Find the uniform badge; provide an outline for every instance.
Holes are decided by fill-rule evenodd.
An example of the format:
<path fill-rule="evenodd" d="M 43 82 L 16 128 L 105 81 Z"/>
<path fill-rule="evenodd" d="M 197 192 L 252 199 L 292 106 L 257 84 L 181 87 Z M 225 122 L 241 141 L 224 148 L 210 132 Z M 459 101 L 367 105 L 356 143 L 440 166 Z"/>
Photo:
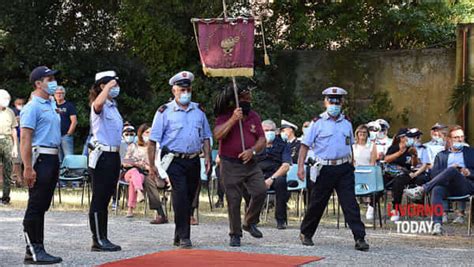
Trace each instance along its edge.
<path fill-rule="evenodd" d="M 252 133 L 256 133 L 256 125 L 252 124 L 250 128 L 250 132 Z"/>
<path fill-rule="evenodd" d="M 346 136 L 346 137 L 345 141 L 346 145 L 350 145 L 351 138 L 349 137 L 351 136 Z"/>

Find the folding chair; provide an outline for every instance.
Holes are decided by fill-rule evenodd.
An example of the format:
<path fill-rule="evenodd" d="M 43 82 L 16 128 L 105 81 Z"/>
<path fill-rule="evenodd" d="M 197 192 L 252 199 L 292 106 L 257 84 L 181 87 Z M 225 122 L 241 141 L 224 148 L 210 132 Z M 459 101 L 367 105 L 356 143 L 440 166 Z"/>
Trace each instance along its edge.
<path fill-rule="evenodd" d="M 87 187 L 88 202 L 90 205 L 90 181 L 89 177 L 88 168 L 87 157 L 83 155 L 68 155 L 64 157 L 64 158 L 60 167 L 59 178 L 58 183 L 62 182 L 82 182 L 82 187 L 81 206 L 83 206 L 83 200 L 86 188 Z M 62 204 L 61 186 L 59 186 L 58 189 L 59 203 Z"/>
<path fill-rule="evenodd" d="M 303 208 L 302 203 L 303 198 L 303 194 L 306 189 L 306 180 L 302 181 L 297 177 L 298 166 L 295 164 L 290 167 L 290 168 L 287 174 L 287 182 L 293 181 L 297 181 L 298 185 L 295 187 L 287 187 L 288 192 L 292 193 L 295 192 L 297 193 L 297 210 L 298 222 L 301 222 L 302 212 Z"/>
<path fill-rule="evenodd" d="M 123 179 L 126 172 L 129 169 L 123 168 L 122 167 L 119 179 L 117 183 L 117 185 L 115 195 L 116 202 L 115 215 L 119 214 L 118 213 L 119 208 L 124 209 L 125 207 L 125 201 L 126 199 L 128 204 L 128 193 L 129 183 Z M 146 217 L 147 213 L 147 194 L 146 190 L 143 190 L 144 198 L 144 214 Z M 120 205 L 119 201 L 120 203 L 119 196 L 122 195 L 122 204 Z"/>
<path fill-rule="evenodd" d="M 466 207 L 466 215 L 468 219 L 467 228 L 468 226 L 468 236 L 472 235 L 471 234 L 471 228 L 473 220 L 473 208 L 472 203 L 473 205 L 473 200 L 474 196 L 467 194 L 469 195 L 459 196 L 451 196 L 446 198 L 447 201 L 454 201 L 469 202 L 469 207 Z"/>

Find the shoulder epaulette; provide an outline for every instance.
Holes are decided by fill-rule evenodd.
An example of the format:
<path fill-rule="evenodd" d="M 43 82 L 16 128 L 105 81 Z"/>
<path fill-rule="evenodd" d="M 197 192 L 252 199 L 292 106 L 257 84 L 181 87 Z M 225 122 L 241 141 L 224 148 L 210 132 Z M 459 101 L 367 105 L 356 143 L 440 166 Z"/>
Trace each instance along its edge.
<path fill-rule="evenodd" d="M 162 113 L 169 107 L 165 104 L 161 106 L 158 110 L 161 114 Z"/>
<path fill-rule="evenodd" d="M 198 104 L 198 108 L 203 112 L 205 113 L 205 111 L 204 107 L 200 104 Z"/>
<path fill-rule="evenodd" d="M 319 116 L 317 116 L 313 118 L 313 122 L 319 121 L 318 120 L 322 117 Z"/>
<path fill-rule="evenodd" d="M 348 115 L 344 115 L 345 119 L 350 122 L 352 122 L 350 117 Z"/>

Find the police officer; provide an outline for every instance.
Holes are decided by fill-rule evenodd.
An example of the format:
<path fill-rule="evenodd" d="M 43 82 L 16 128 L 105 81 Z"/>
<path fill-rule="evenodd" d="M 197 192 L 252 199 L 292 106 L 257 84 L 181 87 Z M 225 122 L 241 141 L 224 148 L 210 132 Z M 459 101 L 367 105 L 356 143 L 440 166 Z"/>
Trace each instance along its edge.
<path fill-rule="evenodd" d="M 298 163 L 298 177 L 303 181 L 305 176 L 304 164 L 309 147 L 313 147 L 314 152 L 316 159 L 322 166 L 311 193 L 309 207 L 301 225 L 301 231 L 300 238 L 303 245 L 310 246 L 314 245 L 312 238 L 315 233 L 329 199 L 335 188 L 339 199 L 347 222 L 351 228 L 355 241 L 355 249 L 365 251 L 369 249 L 369 245 L 365 242 L 365 227 L 361 220 L 359 207 L 356 201 L 354 189 L 355 185 L 354 168 L 351 162 L 351 149 L 353 142 L 353 132 L 352 125 L 341 112 L 343 101 L 343 95 L 348 94 L 344 89 L 337 87 L 329 87 L 323 91 L 326 112 L 317 117 L 311 125 L 308 133 L 302 142 Z"/>
<path fill-rule="evenodd" d="M 89 154 L 89 167 L 92 180 L 92 187 L 93 191 L 90 209 L 89 210 L 89 219 L 90 229 L 92 233 L 92 241 L 91 251 L 102 251 L 106 252 L 115 251 L 120 251 L 121 247 L 110 242 L 107 235 L 108 215 L 108 205 L 112 196 L 114 193 L 119 176 L 121 164 L 119 151 L 120 149 L 123 120 L 117 108 L 117 103 L 115 99 L 120 94 L 120 89 L 115 71 L 98 72 L 95 76 L 95 82 L 89 93 L 89 99 L 91 107 L 90 119 L 92 136 L 91 141 L 93 149 Z"/>
<path fill-rule="evenodd" d="M 262 123 L 262 127 L 265 133 L 266 141 L 266 149 L 256 155 L 256 160 L 264 175 L 265 182 L 268 188 L 274 190 L 276 199 L 275 214 L 275 218 L 277 222 L 277 229 L 287 229 L 287 203 L 290 196 L 287 183 L 286 176 L 292 162 L 289 145 L 282 140 L 279 136 L 276 136 L 276 124 L 271 120 L 264 120 Z"/>
<path fill-rule="evenodd" d="M 297 164 L 300 146 L 301 145 L 301 141 L 296 138 L 296 134 L 295 134 L 298 129 L 298 127 L 294 124 L 290 122 L 285 120 L 281 120 L 280 135 L 283 141 L 287 142 L 289 146 L 291 154 L 292 159 L 292 163 Z"/>
<path fill-rule="evenodd" d="M 0 89 L 0 163 L 2 163 L 3 169 L 3 192 L 1 202 L 1 204 L 6 205 L 10 203 L 10 192 L 12 168 L 12 160 L 18 156 L 18 149 L 17 145 L 18 143 L 16 127 L 18 126 L 17 121 L 14 112 L 8 107 L 10 102 L 11 98 L 8 92 L 4 89 Z"/>
<path fill-rule="evenodd" d="M 59 115 L 56 111 L 56 105 L 54 99 L 50 96 L 54 95 L 57 85 L 54 75 L 59 71 L 52 70 L 45 66 L 41 66 L 34 69 L 30 75 L 30 81 L 34 88 L 31 100 L 22 110 L 20 115 L 21 137 L 20 149 L 24 166 L 24 178 L 29 188 L 29 198 L 23 222 L 26 243 L 27 243 L 24 264 L 49 264 L 60 263 L 63 259 L 51 255 L 46 252 L 43 244 L 44 230 L 44 216 L 50 205 L 58 179 L 59 173 L 59 166 L 58 149 L 61 142 L 60 127 L 60 119 Z"/>
<path fill-rule="evenodd" d="M 172 160 L 166 171 L 169 176 L 172 187 L 172 200 L 176 226 L 175 230 L 174 245 L 183 248 L 192 248 L 190 237 L 190 220 L 193 200 L 198 192 L 197 190 L 200 182 L 200 161 L 199 154 L 203 148 L 206 172 L 209 172 L 211 166 L 210 143 L 211 131 L 205 114 L 197 103 L 191 102 L 193 74 L 187 71 L 181 71 L 172 77 L 169 81 L 174 96 L 174 100 L 160 107 L 156 113 L 153 121 L 148 151 L 151 177 L 158 179 L 158 173 L 155 163 L 156 142 L 162 149 L 162 160 L 171 156 Z"/>

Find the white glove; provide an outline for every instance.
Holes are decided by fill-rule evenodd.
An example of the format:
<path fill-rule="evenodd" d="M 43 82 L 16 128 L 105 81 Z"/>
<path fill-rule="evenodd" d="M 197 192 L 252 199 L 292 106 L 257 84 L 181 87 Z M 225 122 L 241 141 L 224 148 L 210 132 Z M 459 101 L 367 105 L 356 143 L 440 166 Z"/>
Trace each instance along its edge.
<path fill-rule="evenodd" d="M 14 145 L 12 149 L 12 153 L 11 154 L 12 158 L 16 159 L 18 156 L 18 149 L 16 145 Z"/>

